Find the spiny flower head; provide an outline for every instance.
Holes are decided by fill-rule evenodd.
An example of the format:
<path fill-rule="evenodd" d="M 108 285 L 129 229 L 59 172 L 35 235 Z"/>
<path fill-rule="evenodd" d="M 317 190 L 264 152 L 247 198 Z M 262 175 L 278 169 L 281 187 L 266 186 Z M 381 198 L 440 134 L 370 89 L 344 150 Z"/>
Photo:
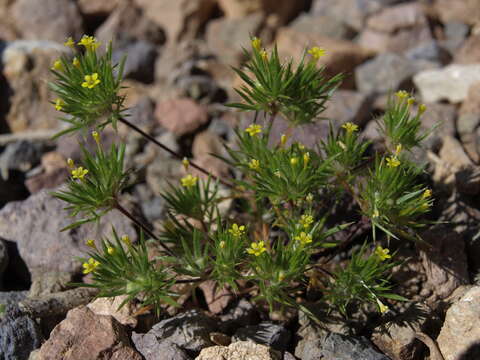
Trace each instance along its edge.
<path fill-rule="evenodd" d="M 264 252 L 266 251 L 264 241 L 257 242 L 259 243 L 253 242 L 251 243 L 250 248 L 247 249 L 247 253 L 252 255 L 259 256 Z"/>
<path fill-rule="evenodd" d="M 245 130 L 250 136 L 254 136 L 262 132 L 262 126 L 257 124 L 250 124 Z"/>
<path fill-rule="evenodd" d="M 389 253 L 391 251 L 387 248 L 382 248 L 381 246 L 377 246 L 375 250 L 375 255 L 382 261 L 383 261 L 392 257 L 391 256 Z"/>
<path fill-rule="evenodd" d="M 61 71 L 65 70 L 64 69 L 64 67 L 62 61 L 59 59 L 57 59 L 54 63 L 52 67 L 52 70 Z"/>
<path fill-rule="evenodd" d="M 309 54 L 315 59 L 313 60 L 318 60 L 318 59 L 326 54 L 326 50 L 322 48 L 316 46 L 314 47 L 313 47 L 308 50 L 308 54 Z"/>
<path fill-rule="evenodd" d="M 301 232 L 300 235 L 295 237 L 294 239 L 299 242 L 303 245 L 305 245 L 312 242 L 313 241 L 311 236 L 308 234 L 304 232 Z"/>
<path fill-rule="evenodd" d="M 66 41 L 64 42 L 64 46 L 72 48 L 74 48 L 75 44 L 75 43 L 72 37 L 68 37 Z"/>
<path fill-rule="evenodd" d="M 99 262 L 92 258 L 91 257 L 88 261 L 88 262 L 83 263 L 83 274 L 87 274 L 94 271 L 100 264 Z"/>
<path fill-rule="evenodd" d="M 83 180 L 86 174 L 89 172 L 88 169 L 85 169 L 81 166 L 77 168 L 72 170 L 71 172 L 73 179 L 78 179 Z"/>
<path fill-rule="evenodd" d="M 86 80 L 82 83 L 82 87 L 88 88 L 91 89 L 93 88 L 101 82 L 99 78 L 98 73 L 94 73 L 90 75 L 85 75 L 84 80 Z"/>
<path fill-rule="evenodd" d="M 237 238 L 241 237 L 245 232 L 245 227 L 244 225 L 238 226 L 235 222 L 229 230 L 229 233 L 233 236 Z"/>
<path fill-rule="evenodd" d="M 84 46 L 87 50 L 95 51 L 100 45 L 100 44 L 95 37 L 91 36 L 83 35 L 83 36 L 79 42 L 78 41 L 78 45 Z"/>
<path fill-rule="evenodd" d="M 252 159 L 249 163 L 249 165 L 250 169 L 254 170 L 258 170 L 260 166 L 260 161 L 256 159 Z"/>
<path fill-rule="evenodd" d="M 55 108 L 57 111 L 61 111 L 62 110 L 64 105 L 65 105 L 65 103 L 62 99 L 58 98 L 57 100 L 56 98 L 55 104 Z"/>
<path fill-rule="evenodd" d="M 344 128 L 347 132 L 348 133 L 352 133 L 356 131 L 358 131 L 358 125 L 356 125 L 350 122 L 348 122 L 342 125 L 343 130 Z"/>
<path fill-rule="evenodd" d="M 387 166 L 388 167 L 393 168 L 398 167 L 401 163 L 396 156 L 394 156 L 386 158 Z"/>
<path fill-rule="evenodd" d="M 190 174 L 187 175 L 181 179 L 181 185 L 184 187 L 194 187 L 196 184 L 198 180 L 198 177 L 194 176 L 193 176 Z"/>
<path fill-rule="evenodd" d="M 262 43 L 261 39 L 257 38 L 258 37 L 253 37 L 251 41 L 251 44 L 253 48 L 257 51 L 261 51 Z"/>
<path fill-rule="evenodd" d="M 303 214 L 305 215 L 302 215 L 299 221 L 300 224 L 305 228 L 309 228 L 310 226 L 314 221 L 314 220 L 313 216 L 307 214 Z"/>

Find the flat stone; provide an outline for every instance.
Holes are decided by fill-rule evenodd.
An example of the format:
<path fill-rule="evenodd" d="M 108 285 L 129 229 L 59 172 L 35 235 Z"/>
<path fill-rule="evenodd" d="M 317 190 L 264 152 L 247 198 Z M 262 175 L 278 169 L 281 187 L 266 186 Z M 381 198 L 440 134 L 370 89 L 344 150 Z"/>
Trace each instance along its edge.
<path fill-rule="evenodd" d="M 308 32 L 322 36 L 338 39 L 351 39 L 355 32 L 344 23 L 338 19 L 324 15 L 314 15 L 303 13 L 296 18 L 289 26 L 291 28 L 299 32 L 309 33 Z"/>
<path fill-rule="evenodd" d="M 239 328 L 232 337 L 232 342 L 249 340 L 255 343 L 266 345 L 274 349 L 281 351 L 285 351 L 288 347 L 292 336 L 290 332 L 285 328 L 283 326 L 268 322 L 263 322 L 257 325 L 248 326 L 243 328 Z"/>
<path fill-rule="evenodd" d="M 247 341 L 240 341 L 230 344 L 228 347 L 224 346 L 218 346 L 208 347 L 202 350 L 199 356 L 194 359 L 198 360 L 242 360 L 246 359 L 253 360 L 278 360 L 282 359 L 281 354 L 268 348 L 267 346 Z"/>
<path fill-rule="evenodd" d="M 420 3 L 408 3 L 406 4 L 401 4 L 390 7 L 387 7 L 369 17 L 367 23 L 367 27 L 373 30 L 390 33 L 402 28 L 412 27 L 420 25 L 426 25 L 427 21 Z"/>
<path fill-rule="evenodd" d="M 368 96 L 362 93 L 349 90 L 340 89 L 334 92 L 327 105 L 326 109 L 321 116 L 331 120 L 334 122 L 341 124 L 348 122 L 352 122 L 359 125 L 363 125 L 368 121 L 371 111 L 371 102 Z"/>
<path fill-rule="evenodd" d="M 111 316 L 117 320 L 120 324 L 131 327 L 131 328 L 135 328 L 138 322 L 136 318 L 133 315 L 136 311 L 131 301 L 129 301 L 120 308 L 119 307 L 122 303 L 127 297 L 126 295 L 124 295 L 111 298 L 98 298 L 86 306 L 96 314 L 101 315 L 107 315 Z"/>

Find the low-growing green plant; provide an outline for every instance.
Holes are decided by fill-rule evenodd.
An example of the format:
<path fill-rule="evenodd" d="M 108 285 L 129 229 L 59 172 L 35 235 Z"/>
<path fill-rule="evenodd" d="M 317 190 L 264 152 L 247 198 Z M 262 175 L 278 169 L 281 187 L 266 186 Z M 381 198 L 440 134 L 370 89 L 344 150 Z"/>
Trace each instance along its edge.
<path fill-rule="evenodd" d="M 298 307 L 310 314 L 304 306 L 305 295 L 312 287 L 323 294 L 322 300 L 346 314 L 349 304 L 374 303 L 381 313 L 387 312 L 387 299 L 405 300 L 394 293 L 390 279 L 392 267 L 397 265 L 389 251 L 378 243 L 380 233 L 389 241 L 419 240 L 417 230 L 427 224 L 424 217 L 432 205 L 432 191 L 419 182 L 423 169 L 411 161 L 409 152 L 427 136 L 420 127 L 424 104 L 413 110 L 414 99 L 403 90 L 390 97 L 385 114 L 377 120 L 384 139 L 384 150 L 368 153 L 370 143 L 358 135 L 359 126 L 353 123 L 337 124 L 331 120 L 329 135 L 312 148 L 290 138 L 295 127 L 327 120 L 320 118 L 333 92 L 341 84 L 342 74 L 328 78 L 319 62 L 326 50 L 316 47 L 305 51 L 299 62 L 281 60 L 276 47 L 270 51 L 264 50 L 260 39 L 253 37 L 251 50 L 244 53 L 251 59 L 241 68 L 233 69 L 245 83 L 237 91 L 243 101 L 228 106 L 245 111 L 254 112 L 254 122 L 244 129 L 236 129 L 237 147 L 226 148 L 228 155 L 222 159 L 241 175 L 231 179 L 219 179 L 188 159 L 182 161 L 188 174 L 162 194 L 167 204 L 167 215 L 162 232 L 155 233 L 122 206 L 122 191 L 128 183 L 129 171 L 124 169 L 125 144 L 112 145 L 109 151 L 104 150 L 99 133 L 110 123 L 115 130 L 120 122 L 180 159 L 179 155 L 144 132 L 127 119 L 121 88 L 123 61 L 118 65 L 112 63 L 112 45 L 101 56 L 97 51 L 99 44 L 95 38 L 85 35 L 77 45 L 85 47 L 80 52 L 71 38 L 65 43 L 72 48 L 72 54 L 56 61 L 52 69 L 55 80 L 51 88 L 59 97 L 53 103 L 57 110 L 66 114 L 61 119 L 69 124 L 69 128 L 59 134 L 91 132 L 98 146 L 93 153 L 82 147 L 83 161 L 77 168 L 69 159 L 72 175 L 66 187 L 53 195 L 67 202 L 72 215 L 81 215 L 83 219 L 73 222 L 67 229 L 98 219 L 108 211 L 117 210 L 131 219 L 147 237 L 160 246 L 160 256 L 150 257 L 142 234 L 139 244 L 132 244 L 127 237 L 119 237 L 114 230 L 111 238 L 105 238 L 98 249 L 93 240 L 86 242 L 93 249 L 83 261 L 84 273 L 93 273 L 92 279 L 87 286 L 100 289 L 99 296 L 128 295 L 126 301 L 136 298 L 159 311 L 163 304 L 175 306 L 175 283 L 199 284 L 203 281 L 212 280 L 237 292 L 249 291 L 258 301 L 267 303 L 272 310 L 278 306 Z M 370 220 L 374 244 L 363 239 L 364 245 L 332 273 L 324 265 L 333 257 L 324 255 L 343 251 L 351 240 L 337 241 L 333 235 L 348 228 L 353 223 L 338 217 L 333 226 L 331 210 L 335 198 L 352 200 L 359 215 Z M 273 139 L 271 128 L 279 115 L 290 125 L 280 139 Z M 227 189 L 236 206 L 227 211 L 220 211 L 219 207 L 225 196 L 220 187 Z M 189 170 L 193 168 L 209 175 L 204 181 Z"/>

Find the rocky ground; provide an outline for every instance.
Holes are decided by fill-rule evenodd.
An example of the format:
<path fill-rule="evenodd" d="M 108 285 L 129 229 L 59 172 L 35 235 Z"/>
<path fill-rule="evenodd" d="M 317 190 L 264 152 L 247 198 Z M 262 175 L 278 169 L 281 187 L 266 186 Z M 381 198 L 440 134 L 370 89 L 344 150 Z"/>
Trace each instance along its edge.
<path fill-rule="evenodd" d="M 480 5 L 477 0 L 437 0 L 413 1 L 389 0 L 53 0 L 0 0 L 0 302 L 3 312 L 0 322 L 0 359 L 272 359 L 331 360 L 336 359 L 455 360 L 480 359 L 480 287 L 474 278 L 480 269 Z M 48 194 L 67 179 L 66 158 L 80 159 L 80 148 L 74 138 L 49 139 L 60 127 L 47 85 L 52 62 L 65 50 L 62 44 L 68 35 L 78 38 L 84 33 L 96 35 L 104 44 L 113 39 L 115 60 L 128 51 L 126 90 L 131 121 L 181 154 L 189 156 L 216 175 L 227 176 L 230 169 L 209 154 L 222 154 L 222 142 L 232 142 L 234 127 L 243 120 L 239 114 L 226 110 L 223 104 L 236 98 L 231 88 L 240 82 L 229 66 L 243 63 L 242 47 L 248 46 L 250 34 L 260 36 L 265 43 L 277 42 L 281 55 L 298 57 L 306 45 L 326 47 L 328 54 L 321 59 L 331 75 L 343 71 L 347 78 L 324 114 L 338 125 L 350 120 L 360 126 L 365 137 L 379 142 L 374 120 L 385 107 L 388 92 L 400 89 L 413 90 L 428 107 L 423 124 L 427 130 L 440 121 L 441 125 L 415 156 L 427 163 L 435 199 L 434 218 L 443 221 L 422 234 L 429 245 L 418 253 L 405 248 L 400 254 L 407 266 L 393 274 L 399 293 L 414 301 L 381 319 L 369 317 L 361 312 L 348 324 L 339 323 L 334 316 L 320 329 L 309 322 L 303 314 L 270 315 L 248 302 L 205 282 L 197 292 L 197 301 L 185 297 L 183 312 L 171 312 L 161 321 L 132 304 L 117 311 L 122 298 L 94 300 L 94 291 L 68 287 L 68 282 L 81 280 L 81 264 L 73 258 L 85 252 L 84 238 L 97 236 L 112 222 L 119 233 L 128 233 L 133 240 L 137 233 L 126 219 L 112 212 L 99 227 L 83 226 L 76 231 L 58 232 L 69 222 L 62 203 Z M 127 142 L 128 166 L 139 169 L 126 197 L 133 212 L 158 229 L 164 216 L 164 202 L 158 195 L 170 180 L 177 180 L 182 174 L 182 164 L 122 127 L 119 135 Z M 295 135 L 308 145 L 325 136 L 328 128 L 324 123 L 299 130 Z M 106 133 L 107 141 L 115 135 Z"/>

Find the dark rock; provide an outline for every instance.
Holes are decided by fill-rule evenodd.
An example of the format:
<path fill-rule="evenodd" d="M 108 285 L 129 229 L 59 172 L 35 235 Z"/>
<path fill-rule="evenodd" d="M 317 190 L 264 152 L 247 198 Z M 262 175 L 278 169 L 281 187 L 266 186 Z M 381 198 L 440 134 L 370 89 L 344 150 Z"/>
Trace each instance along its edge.
<path fill-rule="evenodd" d="M 7 307 L 10 307 L 17 304 L 26 298 L 28 294 L 28 291 L 8 291 L 4 292 L 0 292 L 0 306 L 3 305 Z"/>
<path fill-rule="evenodd" d="M 5 243 L 1 238 L 0 240 L 0 291 L 3 287 L 3 274 L 7 267 L 9 261 L 9 257 L 7 247 Z"/>
<path fill-rule="evenodd" d="M 157 56 L 156 47 L 151 43 L 141 40 L 130 42 L 124 45 L 117 45 L 113 51 L 112 60 L 115 63 L 119 63 L 123 57 L 128 54 L 124 68 L 124 77 L 140 81 L 146 83 L 152 83 L 155 77 L 154 75 L 155 63 Z"/>
<path fill-rule="evenodd" d="M 242 299 L 223 315 L 220 316 L 220 326 L 221 332 L 230 333 L 238 328 L 244 327 L 257 324 L 259 321 L 259 314 L 255 307 L 251 303 L 244 299 Z"/>
<path fill-rule="evenodd" d="M 189 360 L 191 359 L 184 350 L 175 344 L 168 341 L 159 341 L 155 335 L 148 333 L 141 337 L 136 337 L 134 332 L 132 340 L 135 345 L 136 349 L 143 355 L 146 360 L 156 360 L 160 359 L 177 360 Z"/>
<path fill-rule="evenodd" d="M 5 313 L 0 318 L 0 354 L 2 359 L 9 360 L 27 360 L 31 352 L 39 347 L 43 341 L 43 337 L 39 326 L 32 318 L 27 315 L 23 314 L 17 309 L 13 307 L 9 307 Z"/>
<path fill-rule="evenodd" d="M 444 64 L 448 62 L 450 57 L 446 51 L 433 39 L 432 41 L 424 42 L 412 48 L 405 53 L 405 58 L 413 60 L 425 60 L 438 63 Z"/>
<path fill-rule="evenodd" d="M 400 88 L 409 88 L 408 83 L 411 78 L 417 71 L 416 66 L 409 60 L 401 56 L 390 53 L 385 53 L 374 58 L 357 67 L 355 74 L 356 82 L 359 90 L 364 93 L 385 93 L 389 91 L 394 91 Z"/>
<path fill-rule="evenodd" d="M 35 166 L 39 164 L 44 146 L 41 144 L 24 141 L 10 143 L 0 155 L 0 167 L 1 175 L 4 179 L 8 179 L 9 170 L 17 170 L 23 172 L 25 172 L 31 169 Z"/>
<path fill-rule="evenodd" d="M 214 345 L 210 339 L 210 333 L 217 330 L 218 324 L 212 319 L 196 310 L 191 310 L 168 319 L 163 320 L 155 325 L 147 334 L 140 334 L 133 332 L 132 339 L 137 349 L 145 356 L 148 354 L 158 354 L 158 349 L 168 345 L 163 344 L 165 343 L 174 344 L 184 350 L 198 353 L 202 348 Z"/>
<path fill-rule="evenodd" d="M 239 328 L 232 337 L 232 342 L 250 340 L 256 343 L 263 344 L 277 350 L 284 351 L 289 347 L 291 338 L 291 333 L 281 325 L 277 325 L 269 322 L 262 322 L 261 324 Z"/>

